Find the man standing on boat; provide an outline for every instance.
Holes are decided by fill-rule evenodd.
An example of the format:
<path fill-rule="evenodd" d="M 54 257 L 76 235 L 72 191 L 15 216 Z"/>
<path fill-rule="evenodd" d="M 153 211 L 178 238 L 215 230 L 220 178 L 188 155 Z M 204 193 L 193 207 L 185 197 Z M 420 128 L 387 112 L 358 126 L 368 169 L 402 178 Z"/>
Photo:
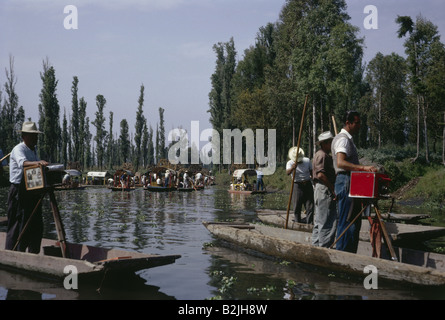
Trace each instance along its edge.
<path fill-rule="evenodd" d="M 40 195 L 26 190 L 25 183 L 23 178 L 24 168 L 36 165 L 48 166 L 48 162 L 39 159 L 37 155 L 36 148 L 38 137 L 42 132 L 38 131 L 35 123 L 29 121 L 23 123 L 21 133 L 23 141 L 14 147 L 11 153 L 9 166 L 10 172 L 10 188 L 8 196 L 8 209 L 7 213 L 8 219 L 8 224 L 5 249 L 10 250 L 14 249 L 19 236 L 24 228 L 36 205 L 37 205 Z M 26 231 L 17 247 L 18 251 L 26 251 L 27 248 L 29 253 L 39 253 L 43 231 L 42 210 L 40 204 L 28 226 Z"/>
<path fill-rule="evenodd" d="M 309 158 L 304 156 L 304 151 L 300 148 L 294 147 L 289 150 L 288 155 L 290 159 L 287 163 L 286 168 L 286 174 L 290 176 L 295 169 L 294 185 L 292 197 L 294 205 L 295 222 L 302 223 L 301 214 L 303 203 L 306 211 L 306 224 L 313 224 L 314 196 L 312 182 L 312 164 Z"/>
<path fill-rule="evenodd" d="M 377 172 L 377 168 L 370 166 L 364 166 L 359 164 L 359 158 L 357 150 L 353 140 L 353 135 L 358 133 L 361 125 L 360 114 L 355 111 L 349 111 L 344 120 L 344 126 L 341 131 L 332 141 L 332 149 L 333 161 L 336 174 L 335 189 L 335 193 L 337 197 L 338 209 L 338 214 L 337 237 L 339 237 L 358 213 L 361 211 L 360 202 L 349 197 L 350 179 L 350 171 L 362 171 Z M 359 234 L 361 226 L 361 219 L 356 219 L 355 223 L 348 228 L 344 235 L 336 242 L 336 250 L 346 251 L 356 253 L 359 240 Z"/>
<path fill-rule="evenodd" d="M 321 147 L 315 154 L 313 161 L 313 178 L 315 186 L 314 189 L 314 226 L 312 236 L 312 244 L 321 247 L 330 247 L 335 239 L 337 224 L 336 196 L 334 187 L 335 183 L 335 173 L 332 156 L 330 154 L 332 141 L 334 137 L 331 132 L 327 131 L 319 135 L 317 144 Z"/>

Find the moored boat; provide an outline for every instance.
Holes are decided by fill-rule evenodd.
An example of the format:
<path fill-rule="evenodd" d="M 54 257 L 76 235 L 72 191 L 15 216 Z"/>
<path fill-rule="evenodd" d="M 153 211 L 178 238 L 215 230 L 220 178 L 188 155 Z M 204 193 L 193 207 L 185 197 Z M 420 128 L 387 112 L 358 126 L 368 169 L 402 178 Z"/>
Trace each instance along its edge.
<path fill-rule="evenodd" d="M 203 222 L 204 226 L 216 237 L 246 249 L 252 250 L 270 256 L 292 262 L 303 263 L 320 267 L 328 270 L 349 273 L 363 276 L 364 268 L 371 265 L 377 268 L 379 278 L 406 283 L 428 286 L 445 286 L 445 255 L 400 248 L 395 248 L 400 262 L 389 260 L 388 255 L 382 252 L 382 258 L 375 258 L 371 256 L 372 249 L 369 243 L 361 243 L 357 254 L 325 248 L 317 247 L 310 244 L 310 233 L 260 225 L 244 224 L 234 224 Z"/>
<path fill-rule="evenodd" d="M 79 244 L 67 243 L 67 251 L 70 258 L 62 258 L 60 248 L 55 240 L 43 239 L 41 253 L 35 254 L 0 249 L 0 266 L 24 272 L 37 274 L 56 279 L 66 278 L 65 267 L 69 265 L 77 268 L 78 279 L 117 274 L 120 276 L 142 270 L 174 263 L 181 256 L 177 255 L 153 255 L 124 250 L 108 249 Z M 5 233 L 0 233 L 0 247 L 4 248 L 6 235 Z"/>

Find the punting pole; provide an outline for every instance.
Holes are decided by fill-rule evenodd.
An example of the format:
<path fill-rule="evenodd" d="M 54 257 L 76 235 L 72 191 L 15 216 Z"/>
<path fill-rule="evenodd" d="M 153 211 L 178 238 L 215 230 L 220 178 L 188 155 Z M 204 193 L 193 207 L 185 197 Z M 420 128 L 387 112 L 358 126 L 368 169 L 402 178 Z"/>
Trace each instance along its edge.
<path fill-rule="evenodd" d="M 292 177 L 290 194 L 287 209 L 285 228 L 286 229 L 288 228 L 288 224 L 290 207 L 292 198 L 294 186 L 294 182 L 296 170 L 295 168 L 292 173 Z M 300 147 L 300 145 L 302 132 L 304 121 L 305 114 L 309 95 L 307 95 L 305 101 L 300 127 L 299 136 L 297 144 L 297 151 Z"/>

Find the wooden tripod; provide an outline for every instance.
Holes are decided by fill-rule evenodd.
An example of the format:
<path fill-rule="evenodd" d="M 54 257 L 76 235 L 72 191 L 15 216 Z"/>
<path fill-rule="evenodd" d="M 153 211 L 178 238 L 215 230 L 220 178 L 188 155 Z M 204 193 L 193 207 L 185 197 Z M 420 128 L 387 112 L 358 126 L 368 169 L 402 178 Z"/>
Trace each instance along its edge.
<path fill-rule="evenodd" d="M 61 219 L 60 214 L 57 203 L 54 193 L 54 187 L 47 187 L 43 189 L 41 196 L 29 218 L 20 234 L 16 243 L 13 249 L 14 252 L 27 230 L 30 223 L 38 208 L 46 194 L 49 195 L 51 207 L 52 211 L 59 242 L 63 258 L 69 258 L 66 245 L 66 240 L 64 227 Z"/>
<path fill-rule="evenodd" d="M 390 238 L 383 220 L 380 211 L 378 207 L 377 202 L 374 202 L 374 207 L 379 224 L 382 230 L 385 241 L 386 244 L 389 250 L 391 256 L 391 260 L 395 261 L 399 261 L 396 255 Z M 362 209 L 355 217 L 345 229 L 341 234 L 334 242 L 330 247 L 331 250 L 337 242 L 343 237 L 346 232 L 359 217 L 361 218 L 362 213 L 373 203 L 368 203 L 367 205 L 362 208 Z"/>

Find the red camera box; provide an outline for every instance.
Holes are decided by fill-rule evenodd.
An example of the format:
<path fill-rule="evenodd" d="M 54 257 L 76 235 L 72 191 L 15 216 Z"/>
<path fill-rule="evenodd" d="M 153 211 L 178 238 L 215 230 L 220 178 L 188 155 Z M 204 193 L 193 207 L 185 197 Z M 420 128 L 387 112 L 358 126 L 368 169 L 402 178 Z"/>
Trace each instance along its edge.
<path fill-rule="evenodd" d="M 387 175 L 379 173 L 365 172 L 351 172 L 350 187 L 350 191 L 349 196 L 355 198 L 370 198 L 375 199 L 380 197 L 384 191 L 388 186 L 390 181 L 391 181 Z"/>

